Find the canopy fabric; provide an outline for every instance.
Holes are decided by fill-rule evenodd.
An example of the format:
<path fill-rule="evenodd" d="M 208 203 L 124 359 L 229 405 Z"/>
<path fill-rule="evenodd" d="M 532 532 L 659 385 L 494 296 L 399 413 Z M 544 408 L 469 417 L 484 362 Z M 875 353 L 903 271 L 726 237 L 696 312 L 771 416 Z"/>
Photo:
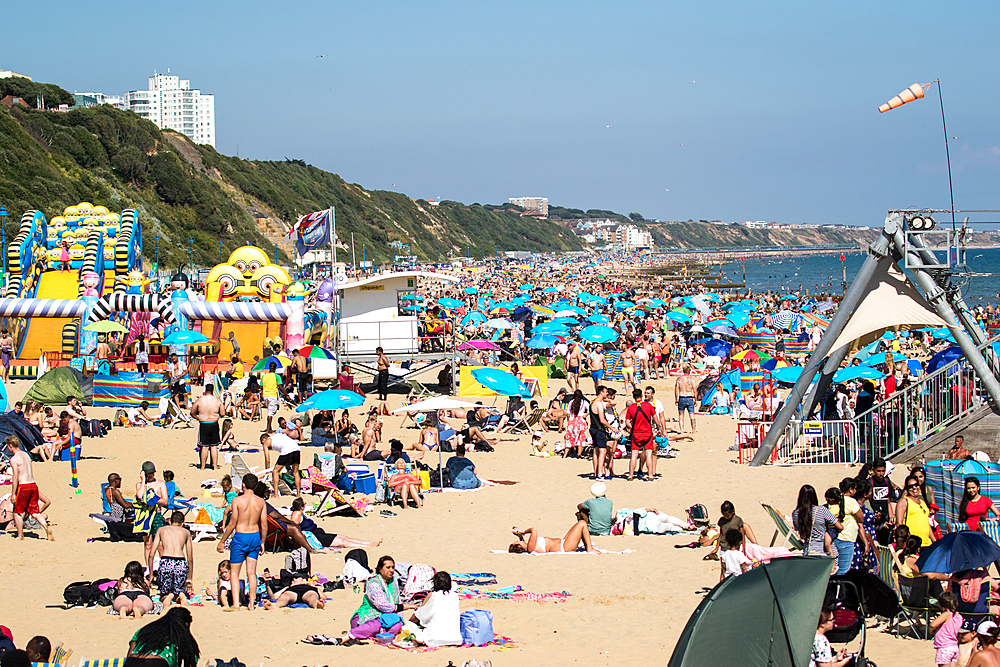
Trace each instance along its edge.
<path fill-rule="evenodd" d="M 80 371 L 65 366 L 51 369 L 35 382 L 25 396 L 25 400 L 31 400 L 49 405 L 67 405 L 67 397 L 76 397 L 85 405 L 92 405 L 93 395 L 93 377 L 86 376 Z"/>
<path fill-rule="evenodd" d="M 886 329 L 893 328 L 944 327 L 948 324 L 936 314 L 896 265 L 891 264 L 885 274 L 867 286 L 859 304 L 831 348 L 835 350 L 858 341 L 858 346 L 865 345 L 879 338 Z"/>
<path fill-rule="evenodd" d="M 830 575 L 830 559 L 819 556 L 793 556 L 774 559 L 741 575 L 726 578 L 708 593 L 689 619 L 668 663 L 669 667 L 699 667 L 732 663 L 734 656 L 739 656 L 739 665 L 749 667 L 799 667 L 809 662 L 818 619 Z"/>

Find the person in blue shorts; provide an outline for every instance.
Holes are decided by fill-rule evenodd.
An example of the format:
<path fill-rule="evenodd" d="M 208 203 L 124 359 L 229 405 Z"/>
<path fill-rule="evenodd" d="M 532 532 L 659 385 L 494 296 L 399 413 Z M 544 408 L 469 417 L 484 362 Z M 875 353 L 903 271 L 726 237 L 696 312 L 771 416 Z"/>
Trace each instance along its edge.
<path fill-rule="evenodd" d="M 230 547 L 230 582 L 239 582 L 242 566 L 246 562 L 249 579 L 249 609 L 254 610 L 256 601 L 257 579 L 256 569 L 257 563 L 267 531 L 267 517 L 265 501 L 253 492 L 260 482 L 255 475 L 249 473 L 243 476 L 243 489 L 241 494 L 235 498 L 232 504 L 232 514 L 224 533 L 218 542 L 217 551 L 222 554 L 227 537 L 232 536 Z"/>
<path fill-rule="evenodd" d="M 598 393 L 598 388 L 602 383 L 605 371 L 605 357 L 603 351 L 603 345 L 598 343 L 587 359 L 588 369 L 594 382 L 595 390 L 595 394 Z"/>

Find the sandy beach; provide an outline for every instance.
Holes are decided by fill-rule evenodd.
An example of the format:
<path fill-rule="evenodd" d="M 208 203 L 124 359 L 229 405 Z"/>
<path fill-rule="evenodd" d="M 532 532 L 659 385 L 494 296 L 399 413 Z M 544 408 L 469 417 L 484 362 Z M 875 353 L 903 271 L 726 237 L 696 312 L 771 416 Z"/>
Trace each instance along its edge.
<path fill-rule="evenodd" d="M 309 634 L 341 635 L 361 599 L 351 588 L 329 592 L 326 610 L 296 609 L 225 614 L 217 605 L 194 608 L 193 632 L 202 649 L 202 664 L 237 657 L 248 665 L 322 665 L 361 660 L 369 664 L 460 665 L 467 659 L 490 659 L 494 665 L 539 664 L 621 665 L 666 663 L 689 616 L 700 600 L 697 590 L 717 584 L 720 564 L 702 559 L 708 549 L 673 548 L 693 541 L 692 535 L 595 537 L 596 547 L 628 554 L 528 556 L 490 553 L 511 543 L 510 526 L 536 526 L 543 535 L 562 537 L 572 522 L 576 504 L 590 497 L 590 461 L 529 457 L 528 437 L 505 435 L 496 452 L 472 454 L 480 478 L 518 482 L 465 493 L 427 494 L 424 509 L 396 509 L 397 517 L 381 518 L 377 509 L 361 519 L 332 517 L 319 520 L 325 530 L 363 539 L 384 539 L 382 546 L 368 550 L 373 560 L 386 553 L 403 562 L 424 563 L 453 572 L 493 572 L 500 586 L 519 585 L 531 593 L 567 592 L 572 596 L 563 601 L 462 600 L 462 609 L 484 608 L 493 612 L 495 633 L 515 640 L 514 648 L 447 648 L 425 653 L 408 653 L 373 645 L 345 648 L 301 644 L 300 640 Z M 75 651 L 70 661 L 125 656 L 128 641 L 141 622 L 107 615 L 105 608 L 63 610 L 62 589 L 73 581 L 120 577 L 127 561 L 142 558 L 141 543 L 110 543 L 87 514 L 100 510 L 99 486 L 113 470 L 123 476 L 123 490 L 134 487 L 143 460 L 155 461 L 158 472 L 174 470 L 179 488 L 193 496 L 203 481 L 230 471 L 200 472 L 195 465 L 195 429 L 116 428 L 104 439 L 86 438 L 79 473 L 82 493 L 73 493 L 68 463 L 35 464 L 40 490 L 54 501 L 48 515 L 56 522 L 54 543 L 30 536 L 20 544 L 7 535 L 0 539 L 1 623 L 10 627 L 19 646 L 38 633 Z M 730 417 L 701 415 L 695 442 L 679 442 L 679 457 L 659 460 L 663 477 L 655 482 L 611 480 L 606 495 L 617 507 L 652 507 L 680 517 L 692 503 L 705 503 L 716 522 L 721 501 L 730 499 L 764 544 L 774 532 L 760 500 L 790 513 L 799 485 L 809 483 L 822 490 L 856 471 L 838 466 L 748 468 L 737 464 L 731 450 L 736 424 Z M 934 660 L 931 643 L 870 632 L 866 652 L 882 667 L 904 666 Z M 199 591 L 215 580 L 220 555 L 213 540 L 195 544 L 195 586 Z M 325 552 L 313 557 L 313 571 L 332 579 L 343 571 L 343 552 Z M 402 428 L 400 416 L 386 417 L 384 436 L 414 442 L 417 430 Z M 237 422 L 239 440 L 256 442 L 262 423 Z M 672 414 L 672 379 L 652 383 Z M 276 573 L 285 560 L 283 553 L 263 555 L 260 566 Z M 17 381 L 11 388 L 12 400 L 24 395 L 30 383 Z M 113 408 L 89 408 L 90 415 L 111 417 Z M 249 465 L 263 467 L 262 454 L 249 454 Z M 393 394 L 389 406 L 397 407 L 404 396 Z M 565 382 L 551 381 L 550 396 Z M 618 461 L 616 472 L 627 470 L 625 461 Z M 548 433 L 549 444 L 557 442 L 557 433 Z"/>

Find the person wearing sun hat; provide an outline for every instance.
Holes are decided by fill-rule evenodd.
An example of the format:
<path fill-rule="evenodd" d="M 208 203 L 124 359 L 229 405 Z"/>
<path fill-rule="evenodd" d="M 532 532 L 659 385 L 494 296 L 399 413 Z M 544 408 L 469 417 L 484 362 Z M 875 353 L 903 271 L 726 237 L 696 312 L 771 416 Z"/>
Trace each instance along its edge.
<path fill-rule="evenodd" d="M 593 497 L 578 505 L 578 511 L 582 514 L 581 518 L 587 521 L 589 535 L 609 535 L 615 518 L 612 502 L 606 496 L 606 485 L 599 481 L 591 485 L 591 493 Z"/>

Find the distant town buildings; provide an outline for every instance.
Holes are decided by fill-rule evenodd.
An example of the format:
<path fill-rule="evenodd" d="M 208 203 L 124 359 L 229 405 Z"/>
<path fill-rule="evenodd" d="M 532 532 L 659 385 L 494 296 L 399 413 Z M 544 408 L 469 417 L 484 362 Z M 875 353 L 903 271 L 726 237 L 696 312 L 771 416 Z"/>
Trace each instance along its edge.
<path fill-rule="evenodd" d="M 543 218 L 548 218 L 548 199 L 541 197 L 521 197 L 519 198 L 510 198 L 509 203 L 519 206 L 525 209 L 525 215 Z"/>
<path fill-rule="evenodd" d="M 24 78 L 30 81 L 33 79 L 29 76 L 8 70 L 0 69 L 0 79 L 15 77 L 19 77 Z"/>
<path fill-rule="evenodd" d="M 629 224 L 624 224 L 614 219 L 589 218 L 591 219 L 580 219 L 573 221 L 572 232 L 586 243 L 595 244 L 602 244 L 615 248 L 630 250 L 653 247 L 653 240 L 650 232 L 644 228 Z"/>
<path fill-rule="evenodd" d="M 181 80 L 178 76 L 154 73 L 148 80 L 148 90 L 134 90 L 124 94 L 124 107 L 149 120 L 162 129 L 170 129 L 180 132 L 196 143 L 215 146 L 215 129 L 214 94 L 204 94 L 198 89 L 191 89 L 189 80 Z"/>
<path fill-rule="evenodd" d="M 74 92 L 73 95 L 76 108 L 86 108 L 96 106 L 103 104 L 108 104 L 120 110 L 127 110 L 123 96 L 109 95 L 99 92 L 81 92 L 83 93 Z"/>

